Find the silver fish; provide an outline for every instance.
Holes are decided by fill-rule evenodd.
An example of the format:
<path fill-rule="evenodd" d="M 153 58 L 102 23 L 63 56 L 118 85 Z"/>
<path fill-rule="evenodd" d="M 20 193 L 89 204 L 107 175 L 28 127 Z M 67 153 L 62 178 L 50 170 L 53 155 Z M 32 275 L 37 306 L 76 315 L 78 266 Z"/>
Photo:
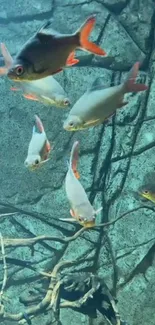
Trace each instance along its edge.
<path fill-rule="evenodd" d="M 72 108 L 69 113 L 68 118 L 64 121 L 63 128 L 68 131 L 73 131 L 85 129 L 94 126 L 98 125 L 104 122 L 107 118 L 115 113 L 116 109 L 122 107 L 128 103 L 127 101 L 123 101 L 125 93 L 132 92 L 137 92 L 145 90 L 148 88 L 145 84 L 136 84 L 135 81 L 138 73 L 139 67 L 139 62 L 135 63 L 130 72 L 126 81 L 119 85 L 107 88 L 105 88 L 102 86 L 93 87 L 85 92 L 79 99 Z"/>
<path fill-rule="evenodd" d="M 26 167 L 30 169 L 30 170 L 34 170 L 39 167 L 44 163 L 50 159 L 48 158 L 51 148 L 50 144 L 48 140 L 42 123 L 40 119 L 36 114 L 35 116 L 35 124 L 33 128 L 33 131 L 31 140 L 29 144 L 27 157 L 24 163 Z"/>
<path fill-rule="evenodd" d="M 73 159 L 78 156 L 77 152 L 78 152 L 79 143 L 77 140 L 73 145 L 71 153 L 69 166 L 67 174 L 65 180 L 65 186 L 66 194 L 71 206 L 71 211 L 70 209 L 71 216 L 75 219 L 66 219 L 68 218 L 63 219 L 61 218 L 60 220 L 70 221 L 74 221 L 79 222 L 82 226 L 87 227 L 93 227 L 95 224 L 95 215 L 103 208 L 99 208 L 96 212 L 89 201 L 86 193 L 83 187 L 75 175 L 75 174 L 72 168 L 73 164 Z"/>

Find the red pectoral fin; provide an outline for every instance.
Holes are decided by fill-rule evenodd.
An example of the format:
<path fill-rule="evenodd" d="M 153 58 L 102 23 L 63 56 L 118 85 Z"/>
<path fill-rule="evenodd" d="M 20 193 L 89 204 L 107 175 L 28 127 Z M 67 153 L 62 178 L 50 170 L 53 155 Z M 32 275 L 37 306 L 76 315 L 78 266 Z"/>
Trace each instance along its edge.
<path fill-rule="evenodd" d="M 21 89 L 20 88 L 12 87 L 11 86 L 10 90 L 15 91 L 20 91 Z"/>
<path fill-rule="evenodd" d="M 29 94 L 23 94 L 23 96 L 27 99 L 31 100 L 38 101 L 38 99 L 35 95 Z"/>
<path fill-rule="evenodd" d="M 46 151 L 49 152 L 50 152 L 51 148 L 51 146 L 48 140 L 46 142 Z"/>
<path fill-rule="evenodd" d="M 70 209 L 70 213 L 73 218 L 75 217 L 75 214 L 73 209 Z"/>
<path fill-rule="evenodd" d="M 71 52 L 67 59 L 66 64 L 68 66 L 72 66 L 78 63 L 79 61 L 79 60 L 75 58 L 75 53 L 73 52 Z"/>

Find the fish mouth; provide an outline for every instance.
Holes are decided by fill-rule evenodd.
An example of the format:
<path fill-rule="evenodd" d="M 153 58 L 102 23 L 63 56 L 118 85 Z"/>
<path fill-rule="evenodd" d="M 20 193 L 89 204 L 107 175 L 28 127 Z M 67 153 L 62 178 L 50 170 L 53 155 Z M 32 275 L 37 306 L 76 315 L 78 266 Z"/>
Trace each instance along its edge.
<path fill-rule="evenodd" d="M 67 124 L 64 124 L 63 127 L 66 131 L 73 131 L 82 130 L 82 128 L 74 126 L 71 126 Z"/>
<path fill-rule="evenodd" d="M 36 165 L 28 166 L 28 168 L 30 171 L 34 171 L 40 167 L 40 164 Z"/>
<path fill-rule="evenodd" d="M 92 221 L 84 222 L 82 224 L 84 228 L 91 228 L 95 226 L 95 220 Z"/>
<path fill-rule="evenodd" d="M 67 98 L 65 98 L 63 102 L 63 106 L 67 108 L 67 107 L 71 105 L 71 103 L 69 99 Z"/>
<path fill-rule="evenodd" d="M 14 75 L 11 71 L 7 73 L 7 77 L 12 80 L 17 81 L 21 81 L 19 77 Z"/>

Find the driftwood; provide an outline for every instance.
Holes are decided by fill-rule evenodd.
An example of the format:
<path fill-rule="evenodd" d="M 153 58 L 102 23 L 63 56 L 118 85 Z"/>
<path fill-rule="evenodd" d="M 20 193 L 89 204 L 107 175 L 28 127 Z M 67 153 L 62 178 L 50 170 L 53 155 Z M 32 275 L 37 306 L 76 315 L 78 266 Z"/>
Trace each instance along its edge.
<path fill-rule="evenodd" d="M 43 271 L 34 266 L 31 266 L 31 269 L 49 280 L 48 288 L 42 300 L 38 303 L 30 307 L 26 308 L 24 312 L 20 312 L 16 314 L 12 314 L 8 313 L 5 309 L 5 305 L 2 298 L 3 298 L 4 290 L 6 286 L 7 274 L 6 259 L 8 262 L 9 258 L 5 258 L 5 248 L 10 247 L 16 247 L 33 246 L 37 243 L 45 240 L 48 241 L 58 241 L 63 243 L 67 243 L 72 241 L 79 237 L 83 232 L 90 230 L 90 228 L 85 228 L 83 227 L 73 235 L 69 237 L 64 237 L 48 236 L 44 235 L 31 238 L 13 238 L 15 239 L 3 238 L 1 234 L 0 244 L 1 248 L 3 265 L 4 272 L 4 276 L 0 293 L 0 321 L 6 320 L 19 322 L 17 323 L 22 324 L 26 323 L 31 324 L 31 319 L 39 314 L 48 310 L 52 310 L 53 314 L 56 324 L 60 324 L 59 320 L 60 308 L 75 308 L 79 309 L 81 306 L 85 305 L 90 298 L 93 299 L 94 294 L 95 294 L 101 285 L 98 278 L 91 274 L 91 286 L 83 295 L 80 299 L 73 301 L 66 300 L 61 303 L 61 295 L 60 297 L 61 288 L 63 285 L 63 278 L 60 277 L 59 274 L 60 269 L 69 266 L 74 265 L 77 261 L 58 261 L 54 268 L 49 272 Z M 112 221 L 105 223 L 99 224 L 94 226 L 94 228 L 108 227 L 115 224 L 117 221 L 131 213 L 141 208 L 139 207 L 128 211 Z M 114 300 L 112 300 L 112 296 L 109 296 L 111 300 L 111 304 L 116 316 L 117 325 L 120 325 L 120 318 Z"/>

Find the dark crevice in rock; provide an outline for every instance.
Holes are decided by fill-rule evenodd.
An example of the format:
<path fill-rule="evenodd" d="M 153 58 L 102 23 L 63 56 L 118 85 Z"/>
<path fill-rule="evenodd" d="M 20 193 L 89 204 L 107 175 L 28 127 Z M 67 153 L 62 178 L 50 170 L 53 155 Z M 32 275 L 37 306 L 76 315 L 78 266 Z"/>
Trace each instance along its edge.
<path fill-rule="evenodd" d="M 100 234 L 98 240 L 96 244 L 96 250 L 94 258 L 92 268 L 91 266 L 90 272 L 94 273 L 92 274 L 96 274 L 96 273 L 98 269 L 98 264 L 100 253 L 102 242 L 104 234 L 104 231 L 102 227 L 100 230 Z"/>
<path fill-rule="evenodd" d="M 65 7 L 75 7 L 89 4 L 94 0 L 87 0 L 89 1 L 78 2 L 80 3 L 76 3 L 72 4 L 74 3 L 69 4 L 69 3 L 65 5 L 62 5 L 61 8 L 63 9 Z"/>
<path fill-rule="evenodd" d="M 68 229 L 61 227 L 63 226 L 58 225 L 58 223 L 62 224 L 62 222 L 52 216 L 52 219 L 51 218 L 51 216 L 45 215 L 44 214 L 26 211 L 23 209 L 19 207 L 17 207 L 11 204 L 3 202 L 4 203 L 0 202 L 0 206 L 3 206 L 9 209 L 8 213 L 9 212 L 16 212 L 21 214 L 22 215 L 27 215 L 38 220 L 38 219 L 44 223 L 45 223 L 49 226 L 53 227 L 58 230 L 63 231 L 63 234 L 67 235 L 65 236 L 70 236 L 74 233 L 72 232 L 75 230 L 79 230 L 80 228 L 81 227 L 77 225 L 73 225 L 74 227 L 74 230 L 73 230 L 72 231 Z M 57 223 L 55 223 L 51 222 L 54 221 Z M 49 220 L 53 220 L 51 221 Z"/>
<path fill-rule="evenodd" d="M 22 224 L 22 221 L 21 223 L 14 218 L 12 216 L 12 219 L 10 219 L 11 222 L 15 227 L 17 231 L 17 233 L 21 233 L 20 229 L 21 231 L 22 229 L 22 233 L 23 231 L 25 235 L 26 234 L 31 237 L 35 237 L 37 235 L 33 233 Z M 48 244 L 42 241 L 40 244 L 46 249 L 50 251 L 51 253 L 53 250 L 53 248 Z M 34 256 L 34 251 L 33 254 Z"/>
<path fill-rule="evenodd" d="M 149 267 L 152 266 L 154 258 L 155 252 L 155 242 L 152 247 L 151 247 L 147 253 L 141 261 L 135 268 L 129 276 L 125 281 L 125 282 L 119 285 L 119 289 L 120 289 L 126 285 L 135 277 L 140 274 L 143 274 L 147 282 L 147 280 L 146 275 L 145 275 Z"/>
<path fill-rule="evenodd" d="M 118 270 L 117 266 L 116 259 L 113 246 L 111 241 L 107 233 L 105 234 L 108 245 L 108 250 L 111 257 L 112 264 L 113 268 L 112 280 L 113 284 L 111 291 L 112 294 L 115 298 L 117 294 L 117 290 L 118 276 Z"/>
<path fill-rule="evenodd" d="M 137 47 L 142 53 L 146 54 L 142 48 L 141 47 L 139 43 L 138 44 L 138 39 L 136 37 L 134 33 L 132 33 L 131 29 L 129 27 L 125 26 L 123 22 L 118 18 L 117 21 L 119 22 L 121 26 L 124 30 L 128 36 L 128 38 L 129 36 L 131 40 Z"/>
<path fill-rule="evenodd" d="M 24 279 L 26 278 L 20 279 L 14 279 L 12 274 L 8 279 L 6 286 L 6 289 L 10 288 L 8 287 L 13 287 L 17 286 L 18 287 L 20 285 L 25 285 L 25 281 L 26 281 L 27 285 L 28 284 L 32 284 L 41 279 L 42 276 L 40 275 L 27 276 L 26 279 L 26 280 Z M 17 276 L 17 273 L 23 269 L 21 268 L 15 271 L 15 275 Z"/>
<path fill-rule="evenodd" d="M 44 12 L 37 14 L 32 15 L 28 15 L 14 16 L 16 17 L 12 16 L 8 17 L 9 18 L 4 18 L 0 17 L 0 24 L 3 25 L 8 25 L 10 23 L 14 23 L 16 24 L 24 22 L 32 21 L 37 20 L 37 21 L 41 21 L 45 19 L 51 19 L 51 18 L 53 14 L 53 8 L 52 10 L 45 12 Z"/>
<path fill-rule="evenodd" d="M 150 34 L 146 42 L 146 48 L 150 49 L 149 50 L 149 53 L 147 54 L 145 59 L 143 63 L 143 65 L 144 69 L 148 69 L 150 64 L 152 53 L 154 52 L 155 44 L 155 10 L 154 13 L 152 16 L 151 21 L 151 25 Z"/>
<path fill-rule="evenodd" d="M 36 14 L 30 15 L 32 14 L 27 15 L 27 14 L 19 16 L 11 16 L 7 18 L 4 18 L 0 17 L 0 24 L 2 25 L 6 25 L 10 23 L 14 23 L 16 24 L 24 22 L 32 21 L 37 20 L 37 21 L 41 21 L 45 19 L 47 19 L 47 20 L 52 18 L 56 4 L 55 5 L 55 0 L 53 0 L 51 5 L 51 9 L 49 11 L 43 12 Z"/>
<path fill-rule="evenodd" d="M 133 247 L 128 251 L 124 253 L 123 254 L 116 257 L 117 260 L 121 259 L 131 254 L 137 250 L 137 248 L 144 246 L 153 241 L 155 241 L 155 237 L 151 238 L 151 239 L 136 245 Z"/>
<path fill-rule="evenodd" d="M 111 16 L 109 13 L 102 28 L 101 29 L 101 30 L 95 43 L 99 45 L 101 41 L 106 27 L 110 19 L 110 15 Z"/>
<path fill-rule="evenodd" d="M 104 0 L 97 0 L 95 1 L 101 4 L 108 10 L 111 12 L 116 13 L 114 14 L 119 15 L 123 9 L 125 9 L 128 4 L 130 0 L 122 1 L 124 0 L 116 1 L 115 3 L 111 4 L 110 5 L 109 1 L 106 1 L 106 4 Z"/>
<path fill-rule="evenodd" d="M 126 168 L 125 169 L 124 173 L 119 189 L 119 194 L 121 194 L 123 190 L 124 186 L 126 182 L 128 173 L 130 166 L 133 154 L 135 145 L 136 143 L 139 132 L 143 124 L 143 120 L 144 120 L 147 108 L 147 104 L 149 99 L 150 91 L 150 85 L 149 83 L 149 87 L 147 91 L 146 92 L 145 98 L 142 104 L 139 103 L 139 105 L 138 109 L 140 113 L 139 114 L 138 123 L 135 127 L 133 131 L 132 142 L 131 149 L 127 156 L 128 159 Z"/>

